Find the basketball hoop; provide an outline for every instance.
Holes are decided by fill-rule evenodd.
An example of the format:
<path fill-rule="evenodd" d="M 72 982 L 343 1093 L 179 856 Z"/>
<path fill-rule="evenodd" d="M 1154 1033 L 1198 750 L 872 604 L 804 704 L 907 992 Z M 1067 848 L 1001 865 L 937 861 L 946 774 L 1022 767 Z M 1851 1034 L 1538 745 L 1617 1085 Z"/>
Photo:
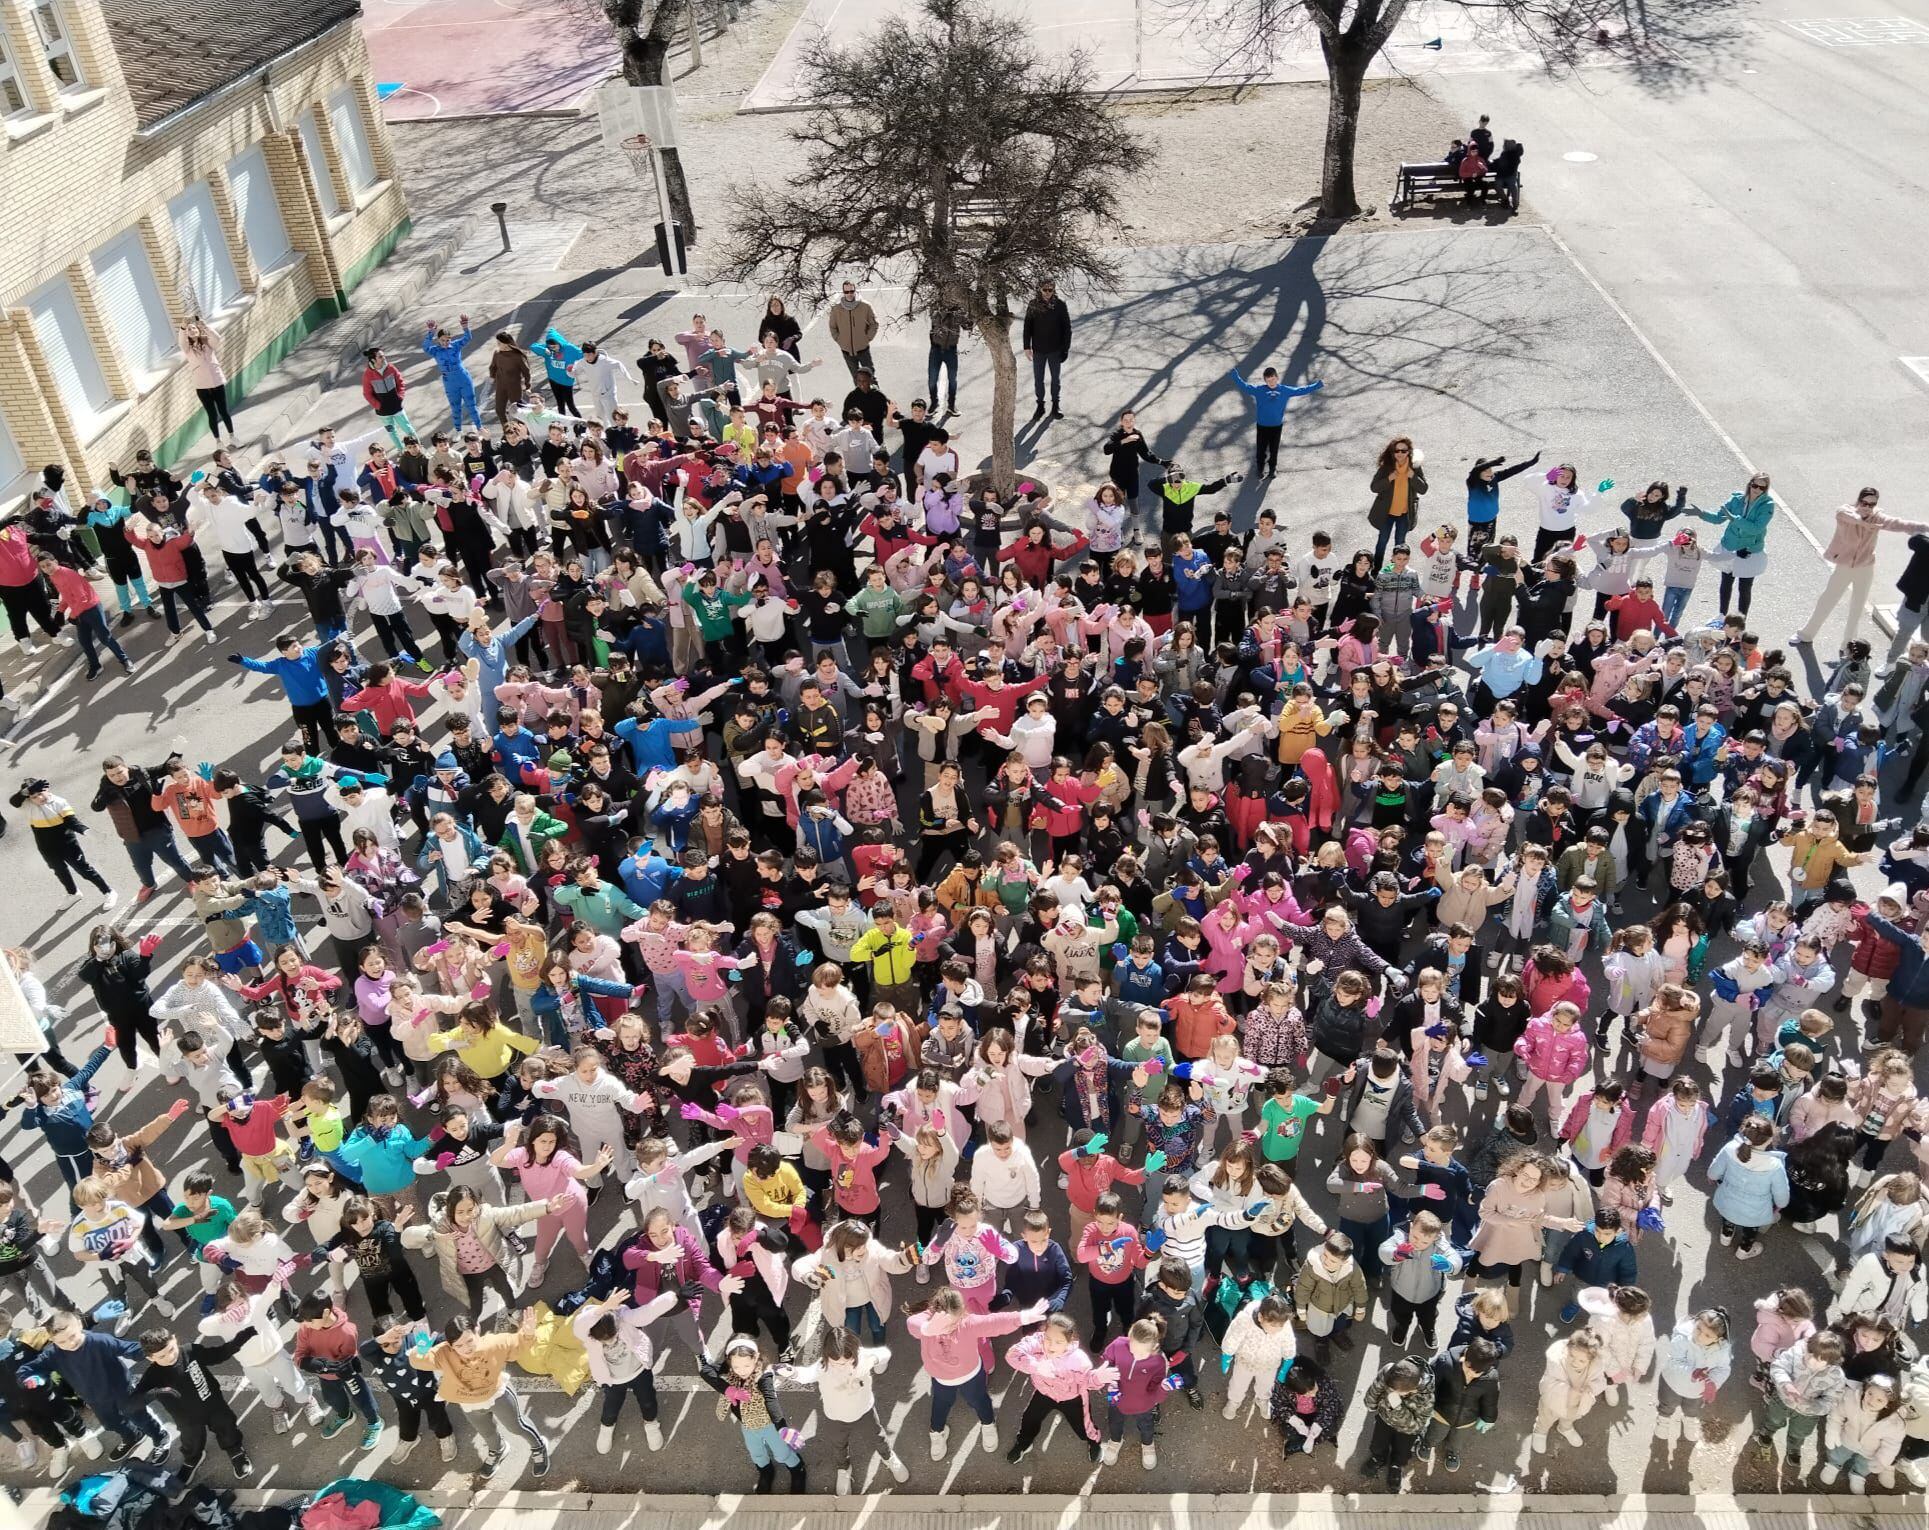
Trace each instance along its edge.
<path fill-rule="evenodd" d="M 624 137 L 618 145 L 631 162 L 633 171 L 640 177 L 646 166 L 654 170 L 654 165 L 651 156 L 651 141 L 648 133 L 636 133 Z"/>

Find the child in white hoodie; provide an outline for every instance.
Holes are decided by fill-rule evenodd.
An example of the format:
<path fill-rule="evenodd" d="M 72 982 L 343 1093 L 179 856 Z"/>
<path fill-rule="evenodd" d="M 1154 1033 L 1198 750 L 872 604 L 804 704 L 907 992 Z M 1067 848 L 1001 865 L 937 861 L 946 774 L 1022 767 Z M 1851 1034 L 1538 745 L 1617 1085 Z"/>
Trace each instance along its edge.
<path fill-rule="evenodd" d="M 1270 1399 L 1272 1388 L 1283 1368 L 1296 1356 L 1290 1304 L 1278 1293 L 1270 1293 L 1257 1302 L 1246 1303 L 1232 1318 L 1220 1342 L 1222 1369 L 1229 1371 L 1228 1391 L 1222 1417 L 1235 1420 L 1249 1396 L 1263 1405 Z"/>
<path fill-rule="evenodd" d="M 837 1465 L 837 1494 L 842 1497 L 851 1493 L 853 1468 L 852 1439 L 860 1435 L 874 1445 L 885 1467 L 899 1484 L 907 1480 L 908 1469 L 895 1451 L 894 1443 L 875 1407 L 874 1380 L 889 1362 L 889 1351 L 881 1347 L 862 1347 L 856 1334 L 839 1327 L 826 1327 L 821 1331 L 819 1360 L 804 1366 L 778 1366 L 778 1374 L 790 1383 L 818 1386 L 820 1409 L 815 1438 L 828 1449 Z"/>
<path fill-rule="evenodd" d="M 1579 1305 L 1590 1314 L 1589 1329 L 1602 1338 L 1605 1373 L 1603 1400 L 1611 1405 L 1619 1401 L 1619 1389 L 1623 1383 L 1630 1385 L 1643 1379 L 1653 1364 L 1656 1346 L 1651 1298 L 1637 1286 L 1620 1286 L 1609 1289 L 1594 1287 L 1579 1293 Z"/>

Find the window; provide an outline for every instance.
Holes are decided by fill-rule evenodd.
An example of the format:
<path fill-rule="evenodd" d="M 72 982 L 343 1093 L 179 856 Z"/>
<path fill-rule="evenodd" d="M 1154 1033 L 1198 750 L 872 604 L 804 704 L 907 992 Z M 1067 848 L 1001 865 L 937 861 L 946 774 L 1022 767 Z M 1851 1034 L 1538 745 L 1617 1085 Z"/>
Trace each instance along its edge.
<path fill-rule="evenodd" d="M 101 313 L 108 332 L 133 373 L 141 378 L 163 371 L 177 348 L 163 298 L 139 230 L 132 228 L 95 252 L 91 258 Z"/>
<path fill-rule="evenodd" d="M 4 32 L 0 30 L 0 117 L 11 118 L 25 114 L 31 108 L 12 58 L 6 49 Z"/>
<path fill-rule="evenodd" d="M 96 421 L 111 405 L 112 397 L 69 283 L 63 276 L 30 295 L 26 303 L 38 343 L 45 358 L 57 392 L 80 434 L 89 436 Z"/>
<path fill-rule="evenodd" d="M 257 269 L 264 275 L 288 265 L 295 257 L 283 220 L 263 147 L 258 145 L 232 160 L 227 168 L 232 194 L 246 243 Z"/>
<path fill-rule="evenodd" d="M 350 185 L 357 193 L 376 185 L 378 174 L 364 126 L 358 92 L 352 86 L 333 94 L 328 103 L 329 120 Z"/>
<path fill-rule="evenodd" d="M 169 212 L 181 253 L 183 272 L 204 318 L 216 315 L 233 305 L 240 298 L 240 284 L 208 185 L 199 181 L 169 202 Z"/>
<path fill-rule="evenodd" d="M 55 0 L 40 0 L 30 7 L 30 14 L 41 43 L 45 65 L 63 90 L 75 89 L 83 83 L 73 45 L 61 18 L 60 7 Z"/>
<path fill-rule="evenodd" d="M 324 217 L 330 220 L 340 215 L 343 210 L 334 179 L 330 173 L 322 139 L 318 109 L 312 107 L 303 113 L 299 121 L 299 130 Z"/>

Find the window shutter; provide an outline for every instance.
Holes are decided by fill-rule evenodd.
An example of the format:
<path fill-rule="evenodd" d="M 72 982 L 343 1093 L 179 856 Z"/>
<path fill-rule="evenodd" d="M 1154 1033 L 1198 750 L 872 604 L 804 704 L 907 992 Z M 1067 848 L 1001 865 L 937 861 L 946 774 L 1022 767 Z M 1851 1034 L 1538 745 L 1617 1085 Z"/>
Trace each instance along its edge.
<path fill-rule="evenodd" d="M 363 125 L 359 101 L 352 87 L 337 92 L 329 101 L 329 117 L 351 185 L 358 191 L 372 187 L 377 181 L 376 168 Z"/>
<path fill-rule="evenodd" d="M 159 373 L 177 349 L 164 304 L 138 229 L 129 230 L 94 253 L 92 263 L 104 321 L 120 350 L 135 374 Z"/>
<path fill-rule="evenodd" d="M 258 145 L 229 162 L 228 173 L 247 245 L 258 270 L 264 274 L 277 270 L 289 263 L 294 253 L 286 231 L 263 148 Z"/>
<path fill-rule="evenodd" d="M 89 433 L 94 420 L 108 406 L 111 396 L 67 279 L 58 278 L 31 296 L 27 304 L 37 339 L 53 378 L 55 388 L 79 431 Z"/>
<path fill-rule="evenodd" d="M 343 210 L 334 180 L 329 172 L 326 156 L 323 149 L 317 108 L 311 107 L 302 114 L 298 124 L 303 146 L 317 191 L 324 216 L 331 219 L 339 215 Z"/>
<path fill-rule="evenodd" d="M 168 204 L 182 258 L 183 273 L 204 318 L 211 317 L 231 306 L 240 295 L 239 282 L 208 186 L 203 181 L 188 188 Z"/>

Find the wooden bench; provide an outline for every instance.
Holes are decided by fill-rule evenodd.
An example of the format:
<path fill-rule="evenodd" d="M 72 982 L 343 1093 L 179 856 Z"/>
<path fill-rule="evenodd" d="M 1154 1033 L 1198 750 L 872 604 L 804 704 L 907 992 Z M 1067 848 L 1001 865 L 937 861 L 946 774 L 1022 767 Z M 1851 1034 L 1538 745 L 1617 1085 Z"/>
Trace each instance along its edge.
<path fill-rule="evenodd" d="M 1460 178 L 1455 167 L 1444 161 L 1429 162 L 1402 162 L 1398 171 L 1392 207 L 1408 207 L 1421 198 L 1464 194 L 1468 183 Z M 1481 175 L 1476 184 L 1492 194 L 1512 211 L 1519 211 L 1519 178 L 1516 174 L 1505 188 L 1491 172 Z"/>

